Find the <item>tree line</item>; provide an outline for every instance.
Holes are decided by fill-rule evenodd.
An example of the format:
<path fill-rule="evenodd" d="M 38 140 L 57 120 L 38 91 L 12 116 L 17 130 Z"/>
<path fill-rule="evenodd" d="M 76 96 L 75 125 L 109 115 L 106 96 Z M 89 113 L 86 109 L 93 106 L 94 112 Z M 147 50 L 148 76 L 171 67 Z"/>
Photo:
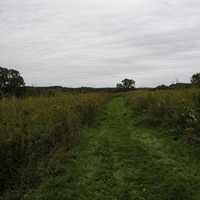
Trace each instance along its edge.
<path fill-rule="evenodd" d="M 120 89 L 133 89 L 135 88 L 135 84 L 136 82 L 132 79 L 127 79 L 127 78 L 123 80 L 119 83 L 117 83 L 116 87 Z M 191 78 L 191 85 L 198 86 L 200 86 L 200 73 L 195 73 Z M 169 87 L 165 85 L 161 85 L 156 88 L 160 89 L 164 89 Z M 181 83 L 179 84 L 176 85 L 186 85 L 188 84 Z M 173 84 L 170 86 L 175 87 L 176 84 Z"/>
<path fill-rule="evenodd" d="M 17 96 L 22 94 L 25 87 L 25 83 L 24 79 L 21 75 L 20 72 L 14 69 L 9 69 L 2 67 L 0 67 L 0 96 L 8 94 L 15 95 Z M 128 90 L 135 89 L 135 84 L 136 84 L 135 80 L 126 78 L 116 85 L 117 90 Z M 196 86 L 200 86 L 200 73 L 195 73 L 191 78 L 191 84 Z M 163 85 L 156 87 L 159 89 L 169 88 L 167 86 Z"/>

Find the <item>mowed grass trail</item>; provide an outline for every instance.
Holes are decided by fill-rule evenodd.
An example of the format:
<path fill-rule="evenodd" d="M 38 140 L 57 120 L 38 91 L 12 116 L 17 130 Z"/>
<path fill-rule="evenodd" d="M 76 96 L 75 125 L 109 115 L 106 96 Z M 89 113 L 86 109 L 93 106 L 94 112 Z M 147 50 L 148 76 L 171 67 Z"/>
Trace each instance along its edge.
<path fill-rule="evenodd" d="M 82 137 L 78 146 L 66 155 L 67 159 L 62 164 L 62 170 L 57 176 L 51 179 L 47 179 L 46 182 L 41 185 L 38 190 L 24 196 L 24 199 L 29 200 L 35 199 L 36 200 L 200 200 L 200 161 L 197 150 L 180 140 L 174 140 L 173 137 L 154 129 L 150 129 L 139 126 L 134 122 L 134 118 L 126 102 L 125 98 L 118 97 L 113 99 L 105 108 L 104 112 L 99 117 L 96 128 L 88 128 L 82 131 Z"/>

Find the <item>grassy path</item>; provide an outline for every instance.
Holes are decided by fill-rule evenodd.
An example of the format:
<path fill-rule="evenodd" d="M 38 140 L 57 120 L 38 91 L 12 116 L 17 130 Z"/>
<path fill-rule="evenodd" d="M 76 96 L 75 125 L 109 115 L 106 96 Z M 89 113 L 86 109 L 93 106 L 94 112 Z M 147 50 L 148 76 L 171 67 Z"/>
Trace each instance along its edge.
<path fill-rule="evenodd" d="M 63 164 L 64 168 L 64 172 L 43 184 L 37 191 L 30 195 L 25 197 L 25 199 L 45 200 L 200 200 L 200 162 L 193 149 L 179 141 L 175 141 L 170 137 L 155 130 L 143 128 L 136 126 L 130 111 L 123 98 L 114 98 L 107 106 L 104 112 L 99 119 L 99 124 L 97 128 L 91 128 L 83 131 L 83 137 L 79 146 L 74 149 L 67 162 Z"/>

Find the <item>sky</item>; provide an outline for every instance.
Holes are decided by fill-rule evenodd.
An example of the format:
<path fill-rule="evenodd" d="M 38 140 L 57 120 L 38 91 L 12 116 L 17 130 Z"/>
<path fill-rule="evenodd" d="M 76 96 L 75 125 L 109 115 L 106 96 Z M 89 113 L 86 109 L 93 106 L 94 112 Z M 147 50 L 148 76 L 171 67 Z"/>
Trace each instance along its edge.
<path fill-rule="evenodd" d="M 23 76 L 27 85 L 40 86 L 47 86 L 58 85 L 70 87 L 79 87 L 83 86 L 100 87 L 114 87 L 116 83 L 125 78 L 130 78 L 135 80 L 138 87 L 145 87 L 178 82 L 189 82 L 190 78 L 193 73 L 200 72 L 200 0 L 194 0 L 79 0 L 0 0 L 0 66 L 19 70 Z"/>

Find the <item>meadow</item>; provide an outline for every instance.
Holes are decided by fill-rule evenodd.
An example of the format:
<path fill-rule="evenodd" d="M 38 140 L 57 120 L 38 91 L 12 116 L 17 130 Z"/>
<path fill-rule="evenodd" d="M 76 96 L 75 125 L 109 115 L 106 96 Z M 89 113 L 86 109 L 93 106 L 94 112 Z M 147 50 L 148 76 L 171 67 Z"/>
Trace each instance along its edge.
<path fill-rule="evenodd" d="M 195 142 L 200 143 L 200 88 L 190 88 L 188 89 L 174 89 L 166 90 L 144 91 L 139 91 L 129 94 L 128 102 L 132 109 L 135 114 L 137 115 L 138 123 L 152 127 L 159 127 L 165 130 L 170 134 L 171 133 L 178 137 L 180 136 L 184 136 L 188 142 L 195 143 Z"/>
<path fill-rule="evenodd" d="M 0 104 L 0 200 L 59 200 L 66 199 L 73 200 L 126 199 L 169 200 L 173 199 L 188 200 L 199 200 L 200 196 L 200 179 L 199 172 L 200 162 L 199 158 L 200 128 L 200 89 L 195 87 L 186 89 L 138 90 L 113 92 L 91 92 L 85 93 L 55 92 L 51 94 L 28 96 L 20 98 L 1 98 Z"/>
<path fill-rule="evenodd" d="M 71 147 L 78 143 L 81 129 L 86 126 L 90 126 L 94 121 L 96 115 L 101 108 L 103 103 L 108 100 L 109 95 L 104 93 L 76 94 L 63 94 L 61 93 L 54 96 L 43 96 L 27 97 L 23 99 L 9 98 L 0 99 L 0 193 L 2 194 L 7 191 L 3 199 L 20 199 L 20 195 L 29 188 L 34 188 L 38 184 L 46 177 L 58 173 L 60 169 L 56 164 L 59 159 L 56 156 L 59 151 L 59 157 L 65 156 Z"/>

